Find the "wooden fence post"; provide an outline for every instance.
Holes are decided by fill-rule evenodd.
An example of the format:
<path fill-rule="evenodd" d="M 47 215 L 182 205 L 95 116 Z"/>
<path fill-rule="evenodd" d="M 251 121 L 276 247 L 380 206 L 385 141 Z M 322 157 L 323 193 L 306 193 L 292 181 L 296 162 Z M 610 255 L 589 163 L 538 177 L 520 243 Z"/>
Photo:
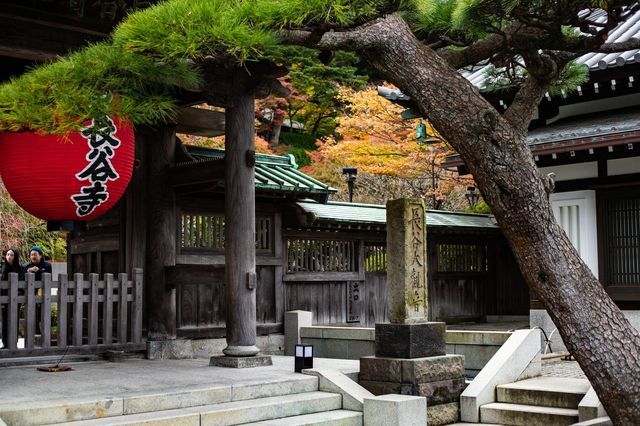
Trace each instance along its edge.
<path fill-rule="evenodd" d="M 118 317 L 118 343 L 122 345 L 127 342 L 127 278 L 128 278 L 126 273 L 119 273 L 119 294 Z"/>
<path fill-rule="evenodd" d="M 74 273 L 74 280 L 75 287 L 74 294 L 74 305 L 73 332 L 73 346 L 82 346 L 83 328 L 83 304 L 84 282 L 83 274 L 79 273 Z"/>
<path fill-rule="evenodd" d="M 107 345 L 112 344 L 113 324 L 113 292 L 114 288 L 113 281 L 113 274 L 105 274 L 105 284 L 103 317 L 103 343 Z"/>
<path fill-rule="evenodd" d="M 68 314 L 68 278 L 67 274 L 59 274 L 59 280 L 60 280 L 58 292 L 58 315 L 57 319 L 58 329 L 58 333 L 57 344 L 58 348 L 65 348 L 67 345 Z"/>
<path fill-rule="evenodd" d="M 17 349 L 19 316 L 18 297 L 18 273 L 9 273 L 9 284 L 8 329 L 8 349 Z"/>
<path fill-rule="evenodd" d="M 24 347 L 29 349 L 34 347 L 34 338 L 36 325 L 35 302 L 35 275 L 32 273 L 26 273 L 26 279 L 27 285 L 25 291 L 25 297 L 26 301 L 25 308 L 25 338 Z"/>
<path fill-rule="evenodd" d="M 41 308 L 42 328 L 41 332 L 42 342 L 41 344 L 42 348 L 49 348 L 51 345 L 51 298 L 52 280 L 52 276 L 49 272 L 42 275 L 42 301 Z"/>
<path fill-rule="evenodd" d="M 139 268 L 134 269 L 133 293 L 132 316 L 132 343 L 140 343 L 142 340 L 143 292 L 143 271 Z"/>
<path fill-rule="evenodd" d="M 99 276 L 95 273 L 91 273 L 89 277 L 90 286 L 89 287 L 88 331 L 88 345 L 97 345 L 98 339 L 98 291 L 99 293 L 98 284 Z"/>

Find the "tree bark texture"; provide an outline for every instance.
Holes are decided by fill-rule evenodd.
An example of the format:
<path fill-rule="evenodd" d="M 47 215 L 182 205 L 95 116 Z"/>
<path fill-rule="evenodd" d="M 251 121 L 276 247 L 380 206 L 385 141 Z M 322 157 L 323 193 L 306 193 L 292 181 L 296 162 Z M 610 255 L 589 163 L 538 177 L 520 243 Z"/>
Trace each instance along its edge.
<path fill-rule="evenodd" d="M 558 328 L 563 340 L 586 374 L 615 424 L 640 424 L 640 334 L 631 325 L 581 259 L 554 218 L 549 201 L 548 186 L 539 174 L 526 141 L 526 126 L 533 111 L 544 91 L 527 86 L 523 101 L 533 106 L 512 112 L 513 120 L 501 115 L 461 76 L 433 51 L 419 42 L 404 21 L 398 15 L 388 15 L 352 31 L 325 34 L 316 46 L 326 49 L 335 48 L 355 51 L 381 74 L 408 94 L 437 130 L 460 153 L 497 220 L 514 253 L 525 279 L 541 300 Z"/>
<path fill-rule="evenodd" d="M 162 126 L 153 134 L 147 135 L 145 151 L 146 175 L 148 184 L 146 194 L 147 253 L 145 273 L 145 304 L 148 316 L 148 336 L 150 340 L 167 340 L 176 338 L 176 300 L 175 289 L 167 289 L 165 283 L 165 266 L 175 266 L 176 244 L 176 212 L 175 193 L 168 181 L 168 167 L 174 163 L 176 142 L 175 129 L 171 126 Z"/>
<path fill-rule="evenodd" d="M 257 354 L 256 339 L 256 290 L 249 285 L 251 279 L 255 285 L 255 176 L 254 165 L 251 161 L 255 154 L 254 125 L 254 93 L 247 88 L 245 76 L 239 70 L 229 90 L 228 103 L 226 110 L 225 163 L 225 275 L 227 311 L 226 317 L 227 347 L 223 352 L 229 356 L 251 356 Z"/>

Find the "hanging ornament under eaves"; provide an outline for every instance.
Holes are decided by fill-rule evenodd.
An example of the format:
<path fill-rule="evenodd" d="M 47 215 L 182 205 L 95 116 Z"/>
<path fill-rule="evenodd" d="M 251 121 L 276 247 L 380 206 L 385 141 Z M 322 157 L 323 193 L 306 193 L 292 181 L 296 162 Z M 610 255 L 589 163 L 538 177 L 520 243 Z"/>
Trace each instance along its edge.
<path fill-rule="evenodd" d="M 122 196 L 130 180 L 133 167 L 135 146 L 133 126 L 129 122 L 104 116 L 88 121 L 79 132 L 61 135 L 42 135 L 28 132 L 0 134 L 0 150 L 3 154 L 0 160 L 0 175 L 10 195 L 24 210 L 41 219 L 48 221 L 50 229 L 67 228 L 71 222 L 71 229 L 78 229 L 77 223 L 93 220 L 108 211 Z"/>

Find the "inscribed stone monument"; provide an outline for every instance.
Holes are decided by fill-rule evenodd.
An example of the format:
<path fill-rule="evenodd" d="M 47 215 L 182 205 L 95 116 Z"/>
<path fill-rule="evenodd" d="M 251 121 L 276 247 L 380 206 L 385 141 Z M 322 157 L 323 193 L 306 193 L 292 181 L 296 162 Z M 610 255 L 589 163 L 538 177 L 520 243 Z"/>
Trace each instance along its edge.
<path fill-rule="evenodd" d="M 426 280 L 426 226 L 424 201 L 420 199 L 400 199 L 388 201 L 387 206 L 387 261 L 389 320 L 394 324 L 405 324 L 426 322 L 428 317 L 428 304 Z"/>
<path fill-rule="evenodd" d="M 375 356 L 361 358 L 359 383 L 375 395 L 394 393 L 426 397 L 428 424 L 432 426 L 454 423 L 458 420 L 459 396 L 465 386 L 464 369 L 464 357 L 459 355 L 445 355 L 445 322 L 429 322 L 427 271 L 428 264 L 426 222 L 424 203 L 422 199 L 400 199 L 387 202 L 387 278 L 389 323 L 375 324 Z"/>
<path fill-rule="evenodd" d="M 376 324 L 376 355 L 381 357 L 414 358 L 445 355 L 444 335 L 445 323 L 428 322 L 426 226 L 424 201 L 420 199 L 399 199 L 387 201 L 387 269 L 388 307 L 390 324 Z"/>

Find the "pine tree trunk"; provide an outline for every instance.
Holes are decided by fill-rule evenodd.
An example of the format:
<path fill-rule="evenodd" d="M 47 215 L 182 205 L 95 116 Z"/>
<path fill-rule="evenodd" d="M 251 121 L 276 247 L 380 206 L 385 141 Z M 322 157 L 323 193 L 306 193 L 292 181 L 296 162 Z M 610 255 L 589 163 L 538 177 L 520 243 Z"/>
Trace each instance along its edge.
<path fill-rule="evenodd" d="M 514 253 L 525 279 L 545 306 L 556 325 L 567 347 L 578 361 L 615 424 L 640 425 L 640 334 L 631 325 L 581 259 L 552 215 L 546 187 L 538 172 L 526 141 L 526 130 L 521 130 L 503 117 L 461 76 L 433 51 L 420 43 L 400 17 L 391 14 L 349 33 L 325 37 L 319 44 L 322 48 L 339 47 L 354 50 L 389 81 L 395 84 L 412 99 L 437 130 L 460 153 L 497 220 Z"/>

